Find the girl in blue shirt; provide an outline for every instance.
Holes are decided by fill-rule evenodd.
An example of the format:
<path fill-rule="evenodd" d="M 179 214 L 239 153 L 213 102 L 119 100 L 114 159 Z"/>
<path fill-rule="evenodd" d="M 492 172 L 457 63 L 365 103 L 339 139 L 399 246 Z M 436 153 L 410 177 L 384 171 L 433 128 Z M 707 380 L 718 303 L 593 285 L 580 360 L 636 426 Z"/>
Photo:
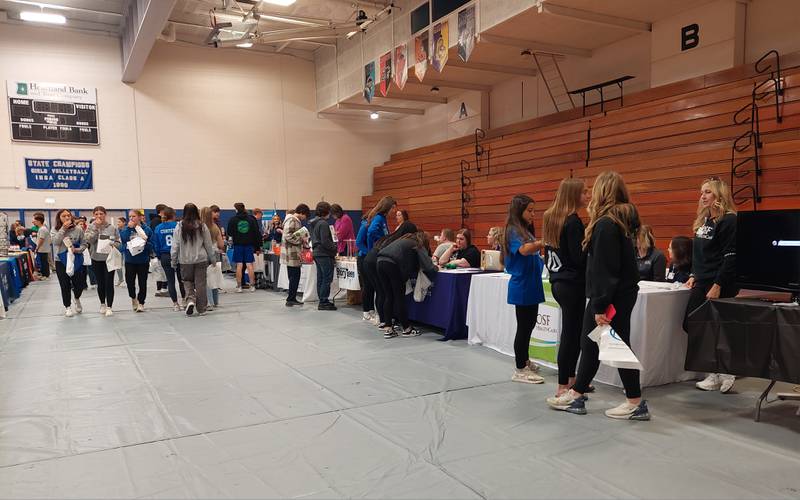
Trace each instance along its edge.
<path fill-rule="evenodd" d="M 359 261 L 363 287 L 362 292 L 362 301 L 363 319 L 377 325 L 384 324 L 383 313 L 384 296 L 382 288 L 379 283 L 377 268 L 377 255 L 378 249 L 374 248 L 376 243 L 389 234 L 388 226 L 386 220 L 386 215 L 396 208 L 396 201 L 390 196 L 384 196 L 366 216 L 366 234 L 362 241 L 360 229 L 358 240 L 363 242 L 359 244 L 360 253 L 364 252 L 363 259 L 359 257 Z"/>
<path fill-rule="evenodd" d="M 535 365 L 531 364 L 529 357 L 530 339 L 538 317 L 538 305 L 544 301 L 544 293 L 541 276 L 543 266 L 539 253 L 543 246 L 541 240 L 535 240 L 533 223 L 534 213 L 534 201 L 527 195 L 521 194 L 514 197 L 510 204 L 501 249 L 506 271 L 511 277 L 508 288 L 507 303 L 515 306 L 517 326 L 514 344 L 516 370 L 512 377 L 512 381 L 524 383 L 541 384 L 545 380 L 536 373 Z"/>

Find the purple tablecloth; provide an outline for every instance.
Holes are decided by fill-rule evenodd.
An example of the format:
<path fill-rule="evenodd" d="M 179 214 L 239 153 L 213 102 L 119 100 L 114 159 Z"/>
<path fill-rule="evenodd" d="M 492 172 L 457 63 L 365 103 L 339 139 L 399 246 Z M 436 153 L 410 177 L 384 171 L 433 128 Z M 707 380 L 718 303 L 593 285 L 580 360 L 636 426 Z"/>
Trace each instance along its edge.
<path fill-rule="evenodd" d="M 471 280 L 473 273 L 459 273 L 439 272 L 433 281 L 433 285 L 424 301 L 420 303 L 414 301 L 412 294 L 406 297 L 408 308 L 409 320 L 416 322 L 441 328 L 445 330 L 444 340 L 466 339 L 468 335 L 466 320 L 467 305 Z"/>

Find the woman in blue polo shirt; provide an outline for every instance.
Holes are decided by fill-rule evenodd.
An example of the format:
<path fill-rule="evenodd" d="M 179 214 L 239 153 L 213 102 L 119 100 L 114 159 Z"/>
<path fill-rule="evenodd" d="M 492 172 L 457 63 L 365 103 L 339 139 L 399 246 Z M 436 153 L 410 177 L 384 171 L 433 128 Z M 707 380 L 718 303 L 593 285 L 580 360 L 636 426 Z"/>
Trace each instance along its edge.
<path fill-rule="evenodd" d="M 539 253 L 543 246 L 541 240 L 535 240 L 533 223 L 534 211 L 534 201 L 527 195 L 521 194 L 514 197 L 510 204 L 501 249 L 506 271 L 511 277 L 508 288 L 507 302 L 515 306 L 517 326 L 514 344 L 516 370 L 512 377 L 512 381 L 524 383 L 541 384 L 545 380 L 536 373 L 536 369 L 529 359 L 530 339 L 538 317 L 538 305 L 544 301 L 544 294 L 541 276 L 543 266 Z"/>

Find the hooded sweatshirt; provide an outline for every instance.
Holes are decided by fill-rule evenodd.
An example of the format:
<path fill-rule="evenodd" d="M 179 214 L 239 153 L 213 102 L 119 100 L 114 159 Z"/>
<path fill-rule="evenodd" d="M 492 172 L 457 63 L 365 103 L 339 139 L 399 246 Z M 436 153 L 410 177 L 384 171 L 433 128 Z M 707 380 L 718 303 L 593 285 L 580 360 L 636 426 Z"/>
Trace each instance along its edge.
<path fill-rule="evenodd" d="M 252 246 L 254 251 L 260 249 L 262 244 L 262 240 L 259 225 L 253 216 L 245 212 L 239 212 L 230 219 L 227 226 L 227 236 L 233 239 L 234 246 Z"/>
<path fill-rule="evenodd" d="M 198 230 L 192 240 L 184 239 L 182 235 L 182 222 L 175 227 L 170 255 L 171 255 L 171 265 L 176 268 L 178 264 L 185 265 L 191 264 L 216 263 L 216 253 L 211 238 L 210 232 L 206 225 L 201 223 L 197 224 Z"/>
<path fill-rule="evenodd" d="M 119 232 L 116 226 L 107 222 L 98 227 L 95 223 L 89 225 L 85 234 L 87 243 L 90 250 L 91 259 L 94 261 L 106 261 L 108 254 L 106 253 L 101 254 L 97 253 L 98 243 L 99 240 L 110 240 L 113 247 L 119 249 L 120 245 L 120 237 Z"/>
<path fill-rule="evenodd" d="M 76 225 L 67 231 L 64 225 L 58 230 L 53 230 L 51 233 L 52 242 L 55 248 L 55 260 L 60 261 L 61 259 L 59 255 L 67 251 L 67 247 L 64 243 L 64 239 L 67 238 L 71 239 L 73 246 L 82 252 L 87 248 L 82 228 Z M 78 244 L 77 248 L 74 244 Z"/>
<path fill-rule="evenodd" d="M 313 255 L 315 258 L 322 257 L 329 257 L 334 258 L 337 254 L 337 248 L 336 244 L 333 240 L 330 224 L 327 219 L 318 217 L 309 222 L 309 227 L 311 236 Z"/>

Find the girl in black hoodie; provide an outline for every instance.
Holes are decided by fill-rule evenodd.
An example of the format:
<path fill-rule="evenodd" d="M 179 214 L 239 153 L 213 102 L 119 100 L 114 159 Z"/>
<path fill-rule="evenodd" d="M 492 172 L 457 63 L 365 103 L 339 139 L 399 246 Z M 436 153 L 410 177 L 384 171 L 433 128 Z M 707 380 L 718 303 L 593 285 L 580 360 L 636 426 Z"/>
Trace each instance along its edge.
<path fill-rule="evenodd" d="M 615 172 L 604 172 L 596 178 L 589 207 L 590 220 L 582 245 L 587 254 L 586 291 L 589 301 L 584 317 L 580 364 L 574 387 L 561 395 L 546 400 L 551 408 L 577 414 L 586 414 L 585 396 L 599 367 L 599 347 L 587 335 L 599 325 L 610 325 L 619 337 L 630 347 L 631 314 L 637 299 L 639 275 L 635 252 L 634 240 L 639 227 L 638 215 L 634 206 L 630 203 L 627 189 L 621 176 Z M 650 420 L 646 402 L 641 397 L 639 370 L 619 369 L 627 400 L 617 407 L 604 412 L 610 418 L 632 420 Z M 612 319 L 608 317 L 609 308 L 613 305 L 616 312 Z"/>

